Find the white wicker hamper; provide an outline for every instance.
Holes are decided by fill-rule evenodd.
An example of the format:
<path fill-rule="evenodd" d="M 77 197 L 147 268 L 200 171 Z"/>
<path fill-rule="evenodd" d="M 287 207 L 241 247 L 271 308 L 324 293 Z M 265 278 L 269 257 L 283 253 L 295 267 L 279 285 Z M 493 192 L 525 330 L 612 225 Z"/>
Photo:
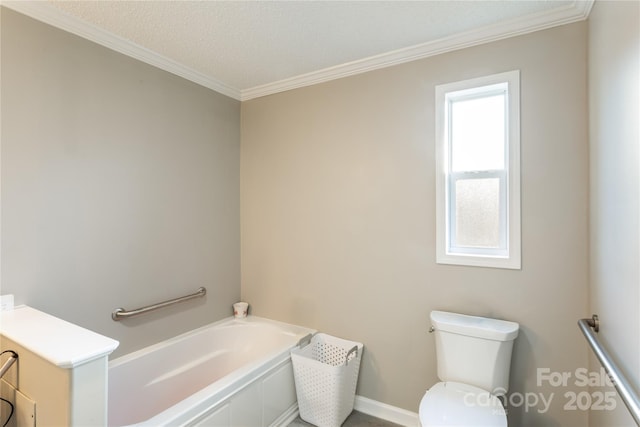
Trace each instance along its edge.
<path fill-rule="evenodd" d="M 322 333 L 318 333 L 313 336 L 309 344 L 303 347 L 293 349 L 291 353 L 298 404 L 301 418 L 305 421 L 320 427 L 340 427 L 353 409 L 357 382 L 363 348 L 363 344 L 335 337 Z"/>

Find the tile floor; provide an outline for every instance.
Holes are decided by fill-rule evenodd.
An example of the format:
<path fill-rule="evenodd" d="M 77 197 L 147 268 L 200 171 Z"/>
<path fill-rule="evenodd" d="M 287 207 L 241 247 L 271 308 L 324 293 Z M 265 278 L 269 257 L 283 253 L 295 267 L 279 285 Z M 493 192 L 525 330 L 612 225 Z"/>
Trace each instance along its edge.
<path fill-rule="evenodd" d="M 343 424 L 343 427 L 402 427 L 399 425 L 355 411 L 353 411 Z M 289 427 L 309 427 L 313 425 L 304 421 L 299 417 L 287 426 Z"/>

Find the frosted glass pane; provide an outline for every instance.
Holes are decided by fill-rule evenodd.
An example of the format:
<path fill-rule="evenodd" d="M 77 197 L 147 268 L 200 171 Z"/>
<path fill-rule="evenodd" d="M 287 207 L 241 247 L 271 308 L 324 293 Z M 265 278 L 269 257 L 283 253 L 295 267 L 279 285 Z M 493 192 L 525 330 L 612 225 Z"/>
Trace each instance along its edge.
<path fill-rule="evenodd" d="M 498 248 L 500 244 L 499 211 L 499 178 L 487 178 L 485 179 L 477 179 L 457 180 L 455 184 L 455 202 L 456 246 L 471 247 Z"/>
<path fill-rule="evenodd" d="M 504 94 L 468 100 L 454 101 L 451 105 L 451 141 L 452 171 L 461 171 L 499 170 L 504 169 L 505 125 L 505 105 Z"/>

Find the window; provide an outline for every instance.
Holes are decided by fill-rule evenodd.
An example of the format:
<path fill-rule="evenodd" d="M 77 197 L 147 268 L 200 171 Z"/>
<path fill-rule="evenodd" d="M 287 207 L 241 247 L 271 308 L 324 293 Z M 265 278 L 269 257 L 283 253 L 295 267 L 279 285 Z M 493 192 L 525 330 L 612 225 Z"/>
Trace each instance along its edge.
<path fill-rule="evenodd" d="M 510 72 L 436 86 L 436 153 L 437 263 L 455 264 L 516 269 L 520 269 L 520 200 L 519 117 L 519 70 Z"/>

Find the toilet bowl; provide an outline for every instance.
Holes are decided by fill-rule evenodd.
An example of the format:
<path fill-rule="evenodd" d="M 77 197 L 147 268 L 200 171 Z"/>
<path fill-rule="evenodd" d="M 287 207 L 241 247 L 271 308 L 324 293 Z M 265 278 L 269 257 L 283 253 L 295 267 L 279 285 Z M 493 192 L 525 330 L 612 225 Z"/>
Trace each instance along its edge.
<path fill-rule="evenodd" d="M 429 388 L 420 402 L 419 412 L 420 422 L 423 427 L 447 427 L 451 426 L 468 427 L 507 427 L 506 411 L 496 393 L 503 395 L 507 392 L 513 343 L 518 334 L 519 325 L 515 322 L 437 311 L 433 311 L 430 315 L 435 336 L 438 377 L 442 381 Z"/>
<path fill-rule="evenodd" d="M 455 426 L 462 427 L 507 427 L 506 412 L 499 399 L 488 392 L 477 387 L 455 382 L 439 382 L 427 391 L 421 401 L 419 410 L 420 422 L 423 427 L 451 427 Z"/>

